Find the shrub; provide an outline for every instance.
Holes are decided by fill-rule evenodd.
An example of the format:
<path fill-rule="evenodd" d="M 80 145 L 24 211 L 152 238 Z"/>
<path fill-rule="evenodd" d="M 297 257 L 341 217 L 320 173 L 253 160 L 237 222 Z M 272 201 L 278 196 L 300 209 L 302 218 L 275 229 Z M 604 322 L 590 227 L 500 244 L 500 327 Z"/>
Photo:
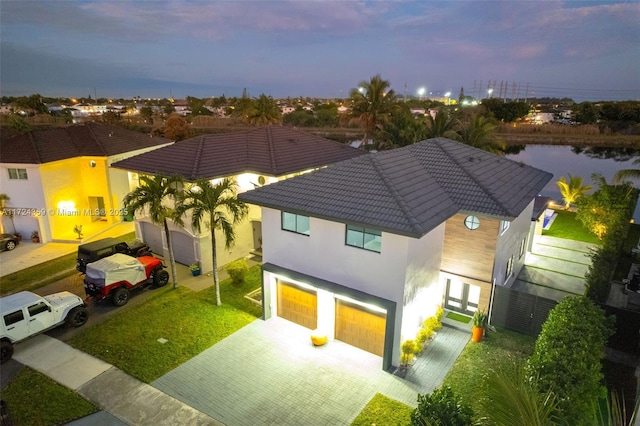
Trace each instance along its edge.
<path fill-rule="evenodd" d="M 424 346 L 429 339 L 433 336 L 434 332 L 433 330 L 429 328 L 424 327 L 419 330 L 419 331 L 416 338 L 416 353 L 419 354 L 423 352 Z"/>
<path fill-rule="evenodd" d="M 401 354 L 400 361 L 403 366 L 407 366 L 413 361 L 416 350 L 416 344 L 414 340 L 406 340 L 401 346 Z"/>
<path fill-rule="evenodd" d="M 454 394 L 449 386 L 434 390 L 432 394 L 418 395 L 418 405 L 411 415 L 411 424 L 415 426 L 432 425 L 463 426 L 472 425 L 473 411 L 470 406 L 464 404 L 460 398 Z"/>
<path fill-rule="evenodd" d="M 526 371 L 528 377 L 532 380 L 537 377 L 538 387 L 541 392 L 552 390 L 558 398 L 558 405 L 565 418 L 572 419 L 572 424 L 578 425 L 589 424 L 588 416 L 593 405 L 596 404 L 601 394 L 602 375 L 600 362 L 603 357 L 606 340 L 612 334 L 614 317 L 606 317 L 604 311 L 586 297 L 566 297 L 551 311 L 535 344 L 534 352 L 527 362 Z"/>
<path fill-rule="evenodd" d="M 439 322 L 441 322 L 445 312 L 443 307 L 442 306 L 438 306 L 436 310 L 436 312 L 435 316 Z"/>
<path fill-rule="evenodd" d="M 232 283 L 237 285 L 243 283 L 246 275 L 248 271 L 248 267 L 247 263 L 245 259 L 240 259 L 230 263 L 226 266 L 226 270 L 230 277 L 232 281 Z"/>
<path fill-rule="evenodd" d="M 433 330 L 434 332 L 439 330 L 443 327 L 440 321 L 437 317 L 433 316 L 426 319 L 423 323 L 424 328 Z"/>

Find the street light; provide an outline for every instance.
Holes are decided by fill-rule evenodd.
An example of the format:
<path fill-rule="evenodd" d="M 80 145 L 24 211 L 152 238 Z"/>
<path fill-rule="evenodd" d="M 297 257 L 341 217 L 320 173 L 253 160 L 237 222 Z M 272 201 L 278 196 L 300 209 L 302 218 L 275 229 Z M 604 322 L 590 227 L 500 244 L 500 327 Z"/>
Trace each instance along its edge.
<path fill-rule="evenodd" d="M 423 97 L 426 92 L 426 88 L 424 87 L 422 87 L 418 89 L 419 100 L 423 100 Z"/>
<path fill-rule="evenodd" d="M 493 91 L 493 88 L 489 88 L 487 91 L 489 99 L 490 97 L 491 99 L 491 95 Z"/>
<path fill-rule="evenodd" d="M 449 107 L 450 103 L 450 98 L 451 92 L 447 92 L 443 95 L 447 98 L 447 104 Z"/>

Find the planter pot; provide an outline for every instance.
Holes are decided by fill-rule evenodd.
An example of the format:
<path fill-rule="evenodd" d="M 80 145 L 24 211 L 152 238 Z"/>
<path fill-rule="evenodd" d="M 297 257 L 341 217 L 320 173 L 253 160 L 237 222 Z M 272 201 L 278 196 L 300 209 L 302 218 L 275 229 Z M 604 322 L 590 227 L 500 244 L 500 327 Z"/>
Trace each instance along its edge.
<path fill-rule="evenodd" d="M 32 242 L 34 243 L 38 243 L 40 242 L 39 238 L 32 238 Z"/>
<path fill-rule="evenodd" d="M 192 270 L 191 272 L 193 276 L 197 276 L 201 275 L 201 270 Z"/>
<path fill-rule="evenodd" d="M 479 342 L 482 340 L 484 333 L 484 329 L 485 328 L 481 327 L 472 326 L 472 340 L 475 342 Z"/>

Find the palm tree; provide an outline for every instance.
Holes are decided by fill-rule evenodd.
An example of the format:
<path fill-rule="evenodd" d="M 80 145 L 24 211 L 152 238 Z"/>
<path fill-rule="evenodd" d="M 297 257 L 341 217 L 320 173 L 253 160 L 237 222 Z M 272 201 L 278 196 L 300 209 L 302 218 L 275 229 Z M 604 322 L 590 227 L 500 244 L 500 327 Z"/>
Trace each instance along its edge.
<path fill-rule="evenodd" d="M 282 119 L 280 110 L 277 104 L 271 96 L 267 96 L 262 93 L 259 97 L 254 99 L 247 112 L 247 119 L 251 125 L 259 125 L 280 124 Z"/>
<path fill-rule="evenodd" d="M 430 138 L 445 137 L 451 139 L 456 139 L 457 133 L 453 130 L 456 123 L 454 119 L 449 115 L 448 111 L 440 108 L 434 118 L 429 112 L 426 117 L 426 130 L 425 134 L 426 138 Z"/>
<path fill-rule="evenodd" d="M 390 84 L 388 81 L 382 79 L 379 74 L 371 78 L 369 82 L 363 80 L 359 84 L 359 88 L 355 88 L 351 90 L 350 95 L 352 106 L 351 114 L 352 116 L 352 121 L 357 122 L 364 130 L 363 141 L 373 139 L 377 131 L 381 131 L 384 127 L 391 119 L 391 115 L 397 106 L 395 91 L 389 90 Z"/>
<path fill-rule="evenodd" d="M 147 212 L 152 222 L 157 225 L 163 225 L 169 253 L 171 271 L 173 282 L 173 287 L 177 288 L 176 270 L 175 261 L 168 224 L 168 220 L 173 217 L 173 209 L 165 204 L 168 198 L 175 202 L 178 192 L 178 187 L 182 182 L 182 178 L 178 176 L 172 176 L 168 177 L 161 175 L 149 176 L 143 175 L 139 177 L 140 183 L 136 189 L 126 195 L 123 201 L 126 210 L 134 215 L 136 211 Z"/>
<path fill-rule="evenodd" d="M 624 169 L 619 171 L 614 175 L 613 182 L 616 183 L 621 183 L 627 179 L 636 179 L 640 180 L 640 169 Z M 637 164 L 640 163 L 640 159 L 633 160 L 633 164 Z"/>
<path fill-rule="evenodd" d="M 559 189 L 565 203 L 565 210 L 569 209 L 571 204 L 576 202 L 578 198 L 579 198 L 592 188 L 591 186 L 585 185 L 582 184 L 582 177 L 578 176 L 573 176 L 569 173 L 569 181 L 567 181 L 563 175 L 557 182 Z"/>
<path fill-rule="evenodd" d="M 463 123 L 458 120 L 458 130 L 457 135 L 451 135 L 457 140 L 474 147 L 499 155 L 505 155 L 506 144 L 496 136 L 497 124 L 492 120 L 482 115 L 476 114 L 471 119 L 469 123 Z"/>
<path fill-rule="evenodd" d="M 230 248 L 235 241 L 235 235 L 234 225 L 243 220 L 248 215 L 248 206 L 237 198 L 237 185 L 234 179 L 226 178 L 219 183 L 213 185 L 210 180 L 202 179 L 196 181 L 193 186 L 183 193 L 176 208 L 174 220 L 178 223 L 182 224 L 182 217 L 186 212 L 191 211 L 191 224 L 194 230 L 200 233 L 203 221 L 211 234 L 212 248 L 213 278 L 216 294 L 216 306 L 221 306 L 216 247 L 216 239 L 215 230 L 220 228 L 225 240 L 225 248 Z"/>

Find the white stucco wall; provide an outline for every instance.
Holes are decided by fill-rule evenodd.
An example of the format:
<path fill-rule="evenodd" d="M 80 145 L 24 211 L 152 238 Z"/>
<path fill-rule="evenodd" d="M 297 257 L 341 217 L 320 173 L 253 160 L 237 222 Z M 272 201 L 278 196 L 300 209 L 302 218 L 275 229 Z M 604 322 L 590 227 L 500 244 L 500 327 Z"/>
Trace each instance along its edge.
<path fill-rule="evenodd" d="M 48 207 L 46 203 L 42 185 L 42 180 L 38 165 L 32 164 L 2 163 L 0 167 L 0 192 L 8 195 L 11 199 L 6 202 L 6 208 L 16 207 L 34 209 L 46 212 Z M 13 220 L 16 230 L 7 216 L 2 217 L 2 225 L 4 232 L 13 233 L 14 231 L 22 234 L 24 238 L 30 238 L 32 230 L 38 230 L 44 240 L 50 233 L 47 220 L 38 219 L 29 215 L 15 214 Z M 8 168 L 17 168 L 26 169 L 28 179 L 24 180 L 18 179 L 9 179 Z"/>
<path fill-rule="evenodd" d="M 516 278 L 524 265 L 526 254 L 521 257 L 520 252 L 522 240 L 529 237 L 534 201 L 532 200 L 530 204 L 524 209 L 518 217 L 511 222 L 509 227 L 503 234 L 498 236 L 497 242 L 493 276 L 497 285 L 510 285 Z M 510 277 L 505 277 L 507 263 L 510 256 L 513 256 L 514 261 L 513 266 L 513 271 Z"/>

